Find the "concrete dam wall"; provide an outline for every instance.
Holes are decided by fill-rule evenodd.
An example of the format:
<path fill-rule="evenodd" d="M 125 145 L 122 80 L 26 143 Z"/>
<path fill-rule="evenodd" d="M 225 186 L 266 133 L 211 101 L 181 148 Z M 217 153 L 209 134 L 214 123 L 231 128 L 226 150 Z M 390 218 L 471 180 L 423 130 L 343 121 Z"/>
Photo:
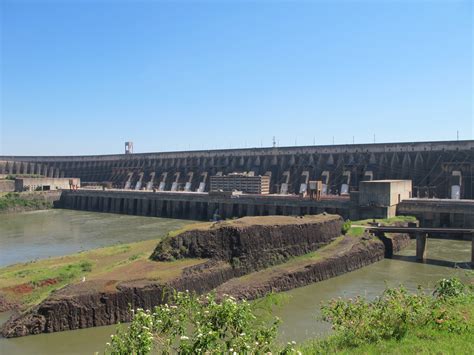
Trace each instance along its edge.
<path fill-rule="evenodd" d="M 299 192 L 300 185 L 308 180 L 322 180 L 328 193 L 342 192 L 344 184 L 351 191 L 358 190 L 359 182 L 364 180 L 393 179 L 409 179 L 413 181 L 413 196 L 449 198 L 455 193 L 461 198 L 474 199 L 474 140 L 455 141 L 317 146 L 195 151 L 109 155 L 37 157 L 33 156 L 0 156 L 0 174 L 39 174 L 51 177 L 78 177 L 85 183 L 107 183 L 118 188 L 150 190 L 154 187 L 163 191 L 209 191 L 209 176 L 238 172 L 253 172 L 257 175 L 270 175 L 270 193 L 280 193 L 284 185 L 289 194 Z"/>

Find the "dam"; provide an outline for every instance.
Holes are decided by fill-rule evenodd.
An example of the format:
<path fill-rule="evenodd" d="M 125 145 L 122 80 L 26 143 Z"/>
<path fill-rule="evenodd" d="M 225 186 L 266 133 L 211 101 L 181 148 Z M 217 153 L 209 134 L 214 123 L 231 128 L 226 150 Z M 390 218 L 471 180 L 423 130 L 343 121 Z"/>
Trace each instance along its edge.
<path fill-rule="evenodd" d="M 310 180 L 322 181 L 323 193 L 336 195 L 358 190 L 361 181 L 392 179 L 410 179 L 413 183 L 413 197 L 474 199 L 474 140 L 453 141 L 365 144 L 281 147 L 216 150 L 126 154 L 83 156 L 0 156 L 0 174 L 38 174 L 48 177 L 79 177 L 84 184 L 104 184 L 119 189 L 173 191 L 192 191 L 209 192 L 211 176 L 219 176 L 235 172 L 244 172 L 256 175 L 268 176 L 270 181 L 269 192 L 273 194 L 298 194 Z"/>

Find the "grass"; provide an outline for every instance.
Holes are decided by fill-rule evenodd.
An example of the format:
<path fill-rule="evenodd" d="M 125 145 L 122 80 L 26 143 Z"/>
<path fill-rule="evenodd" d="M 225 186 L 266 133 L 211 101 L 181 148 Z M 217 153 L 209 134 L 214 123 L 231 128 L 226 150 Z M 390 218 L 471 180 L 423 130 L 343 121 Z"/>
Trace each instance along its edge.
<path fill-rule="evenodd" d="M 348 232 L 347 235 L 353 237 L 359 237 L 363 235 L 365 230 L 363 227 L 351 227 Z"/>
<path fill-rule="evenodd" d="M 0 213 L 19 209 L 31 210 L 44 209 L 48 209 L 53 207 L 52 202 L 41 199 L 28 199 L 22 198 L 21 193 L 16 193 L 10 192 L 0 196 Z"/>
<path fill-rule="evenodd" d="M 375 222 L 380 223 L 383 225 L 389 226 L 394 225 L 400 223 L 416 222 L 417 221 L 416 217 L 412 216 L 396 216 L 391 218 L 383 219 L 367 219 L 363 220 L 353 221 L 352 224 L 359 225 L 367 225 L 375 220 Z"/>
<path fill-rule="evenodd" d="M 84 276 L 88 280 L 109 280 L 122 281 L 147 278 L 165 281 L 180 275 L 183 268 L 203 262 L 202 259 L 189 259 L 168 263 L 155 262 L 148 259 L 149 255 L 160 239 L 156 239 L 127 244 L 123 244 L 82 252 L 61 257 L 51 258 L 30 262 L 11 265 L 0 269 L 0 293 L 8 300 L 19 304 L 21 308 L 26 309 L 37 304 L 49 296 L 52 292 L 70 284 L 80 282 Z"/>
<path fill-rule="evenodd" d="M 428 326 L 412 329 L 400 340 L 392 339 L 380 341 L 372 344 L 366 344 L 356 347 L 350 347 L 338 346 L 333 340 L 331 336 L 324 340 L 310 340 L 297 348 L 304 354 L 371 354 L 375 355 L 382 354 L 474 354 L 474 303 L 470 303 L 457 306 L 464 314 L 470 326 L 470 331 L 459 333 L 446 330 L 440 330 Z"/>

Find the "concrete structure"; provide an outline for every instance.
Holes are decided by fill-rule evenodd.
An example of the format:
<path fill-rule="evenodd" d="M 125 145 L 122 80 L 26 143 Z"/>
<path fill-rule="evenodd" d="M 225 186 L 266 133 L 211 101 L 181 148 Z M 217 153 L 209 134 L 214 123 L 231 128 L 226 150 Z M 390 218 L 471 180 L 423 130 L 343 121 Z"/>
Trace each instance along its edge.
<path fill-rule="evenodd" d="M 53 190 L 70 189 L 72 184 L 80 188 L 80 179 L 76 178 L 15 178 L 15 191 L 19 192 L 28 191 L 46 191 Z"/>
<path fill-rule="evenodd" d="M 438 228 L 442 227 L 457 228 L 474 228 L 474 200 L 438 199 L 421 199 L 413 198 L 404 200 L 397 206 L 397 214 L 415 216 L 420 222 L 420 226 Z"/>
<path fill-rule="evenodd" d="M 389 218 L 396 215 L 396 207 L 401 201 L 412 197 L 412 184 L 411 180 L 374 180 L 372 181 L 362 181 L 360 184 L 360 190 L 358 194 L 358 198 L 359 214 L 361 218 Z"/>
<path fill-rule="evenodd" d="M 316 214 L 324 212 L 342 215 L 345 219 L 349 217 L 351 205 L 349 199 L 345 198 L 322 199 L 318 201 L 291 196 L 265 195 L 233 195 L 229 192 L 219 193 L 154 192 L 118 190 L 87 190 L 69 191 L 65 190 L 62 194 L 59 206 L 63 208 L 135 215 L 204 220 L 210 220 L 216 212 L 223 218 L 272 215 L 297 215 Z"/>
<path fill-rule="evenodd" d="M 416 238 L 416 256 L 417 260 L 422 262 L 425 261 L 427 254 L 427 242 L 428 236 L 432 235 L 445 237 L 454 236 L 463 236 L 472 241 L 471 258 L 470 263 L 474 268 L 474 229 L 464 228 L 437 228 L 415 227 L 396 227 L 390 226 L 378 227 L 368 226 L 364 228 L 379 236 L 383 236 L 386 233 L 399 233 L 410 234 L 411 238 Z"/>
<path fill-rule="evenodd" d="M 15 190 L 15 182 L 14 180 L 0 179 L 0 192 L 14 192 Z"/>
<path fill-rule="evenodd" d="M 257 176 L 245 174 L 238 174 L 234 173 L 229 175 L 221 176 L 211 176 L 210 181 L 210 191 L 242 191 L 243 193 L 254 194 L 269 194 L 270 190 L 270 176 Z"/>
<path fill-rule="evenodd" d="M 223 175 L 233 172 L 253 171 L 255 175 L 270 175 L 270 193 L 279 193 L 283 190 L 291 194 L 298 194 L 303 184 L 314 180 L 323 182 L 323 193 L 348 192 L 357 191 L 361 181 L 387 179 L 409 179 L 413 181 L 413 197 L 425 197 L 474 199 L 474 140 L 458 141 L 341 145 L 243 149 L 111 155 L 42 157 L 34 156 L 0 156 L 0 173 L 17 173 L 40 174 L 50 177 L 79 177 L 84 182 L 110 182 L 116 187 L 134 189 L 139 185 L 148 189 L 161 186 L 163 191 L 171 191 L 174 182 L 178 188 L 185 189 L 187 184 L 189 191 L 209 191 L 209 181 L 208 176 Z"/>

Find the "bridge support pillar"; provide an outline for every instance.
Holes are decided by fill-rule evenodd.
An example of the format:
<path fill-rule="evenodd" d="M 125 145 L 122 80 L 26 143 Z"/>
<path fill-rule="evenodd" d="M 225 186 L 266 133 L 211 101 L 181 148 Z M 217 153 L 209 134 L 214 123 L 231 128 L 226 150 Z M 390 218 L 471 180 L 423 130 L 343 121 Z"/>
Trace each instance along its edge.
<path fill-rule="evenodd" d="M 427 235 L 426 233 L 416 233 L 416 259 L 419 261 L 424 261 L 426 257 L 426 253 Z"/>

